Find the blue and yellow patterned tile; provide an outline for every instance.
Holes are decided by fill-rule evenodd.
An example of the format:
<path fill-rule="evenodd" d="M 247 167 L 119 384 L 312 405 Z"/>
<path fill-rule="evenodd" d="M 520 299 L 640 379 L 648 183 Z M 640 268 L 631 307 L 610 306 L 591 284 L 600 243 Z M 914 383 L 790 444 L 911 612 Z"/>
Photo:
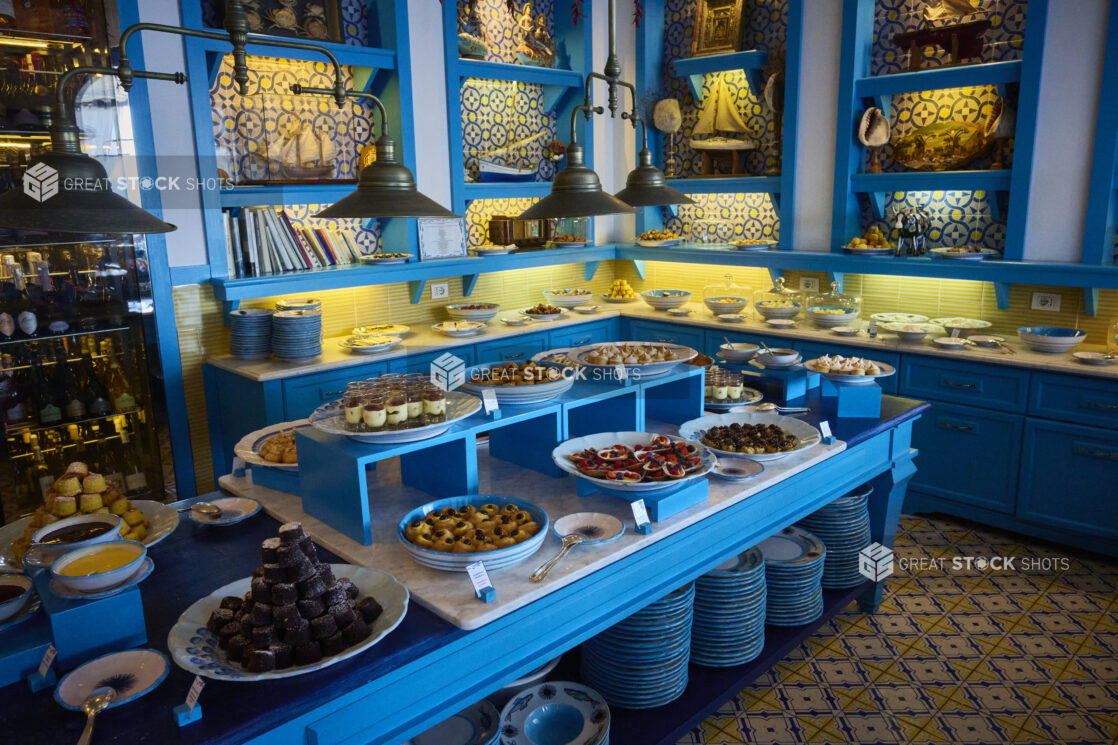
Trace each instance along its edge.
<path fill-rule="evenodd" d="M 1032 630 L 1044 633 L 1085 633 L 1091 629 L 1097 616 L 1088 615 L 1081 619 L 1072 614 L 1055 611 L 1043 611 L 1031 610 L 1028 614 L 1022 615 L 1013 629 L 1015 633 L 1023 633 Z"/>
<path fill-rule="evenodd" d="M 842 643 L 848 655 L 861 661 L 870 660 L 879 660 L 886 661 L 899 659 L 902 653 L 898 644 L 888 637 L 876 635 L 849 635 L 842 636 Z"/>
<path fill-rule="evenodd" d="M 928 658 L 921 659 L 904 659 L 899 662 L 900 668 L 907 673 L 909 679 L 918 684 L 935 684 L 956 683 L 963 679 L 957 669 L 947 660 Z"/>
<path fill-rule="evenodd" d="M 1008 734 L 998 721 L 991 715 L 979 712 L 966 712 L 964 713 L 945 713 L 937 714 L 935 718 L 936 722 L 947 734 L 950 742 L 960 745 L 967 743 L 980 743 L 1005 742 Z"/>
<path fill-rule="evenodd" d="M 878 703 L 872 694 L 871 689 L 876 683 L 872 683 L 864 688 L 850 688 L 838 687 L 831 689 L 838 711 L 843 713 L 858 712 L 870 712 L 877 711 L 879 707 Z"/>
<path fill-rule="evenodd" d="M 928 634 L 924 639 L 937 656 L 947 659 L 956 659 L 960 658 L 971 659 L 977 656 L 981 656 L 983 652 L 974 641 L 963 635 L 953 634 Z"/>
<path fill-rule="evenodd" d="M 782 712 L 783 703 L 777 685 L 761 687 L 756 685 L 743 690 L 735 699 L 740 712 Z"/>
<path fill-rule="evenodd" d="M 1032 716 L 1021 717 L 1002 715 L 994 715 L 995 720 L 998 724 L 1008 735 L 1008 741 L 1018 745 L 1052 745 L 1052 738 L 1040 724 L 1036 717 Z"/>
<path fill-rule="evenodd" d="M 871 681 L 866 670 L 860 663 L 854 660 L 845 659 L 816 659 L 809 662 L 807 670 L 812 676 L 814 682 L 822 683 L 829 686 L 863 687 Z M 783 685 L 794 681 L 784 680 Z"/>
<path fill-rule="evenodd" d="M 1012 681 L 1019 684 L 1023 683 L 1044 684 L 1050 681 L 1053 675 L 1059 672 L 1063 665 L 1062 660 L 1058 666 L 1050 661 L 1032 659 L 1021 657 L 1000 658 L 991 656 L 987 661 L 988 667 L 1005 681 Z"/>
<path fill-rule="evenodd" d="M 893 722 L 899 733 L 899 738 L 895 741 L 911 745 L 943 745 L 952 742 L 947 732 L 935 715 L 926 717 L 920 716 L 914 717 L 901 715 L 894 718 Z"/>
<path fill-rule="evenodd" d="M 741 738 L 741 742 L 756 743 L 765 743 L 773 745 L 790 745 L 803 742 L 803 733 L 794 716 L 780 713 L 769 713 L 759 714 L 749 713 L 739 719 L 733 733 Z"/>
<path fill-rule="evenodd" d="M 775 666 L 773 671 L 780 684 L 789 683 L 811 683 L 817 680 L 814 676 L 814 672 L 809 661 L 804 661 L 782 661 Z"/>
<path fill-rule="evenodd" d="M 959 625 L 955 622 L 953 614 L 950 613 L 937 619 L 936 619 L 926 626 L 925 633 L 930 634 L 952 634 L 961 633 L 962 630 Z"/>
<path fill-rule="evenodd" d="M 847 650 L 839 637 L 832 636 L 828 637 L 820 636 L 816 636 L 809 639 L 807 643 L 808 647 L 808 651 L 812 658 L 816 660 L 824 660 L 845 659 L 849 657 Z"/>
<path fill-rule="evenodd" d="M 1097 657 L 1085 657 L 1077 655 L 1061 674 L 1061 680 L 1065 680 L 1086 677 L 1093 680 L 1104 681 L 1113 684 L 1118 683 L 1118 661 L 1113 656 Z"/>
<path fill-rule="evenodd" d="M 830 715 L 834 713 L 836 708 L 836 698 L 831 691 L 840 689 L 830 689 L 818 684 L 784 684 L 780 686 L 778 692 L 784 704 L 785 710 L 800 715 Z"/>
<path fill-rule="evenodd" d="M 743 742 L 736 733 L 738 729 L 738 720 L 736 716 L 727 717 L 710 717 L 700 725 L 700 734 L 704 743 L 723 742 Z"/>
<path fill-rule="evenodd" d="M 903 668 L 898 660 L 887 661 L 883 660 L 863 660 L 859 663 L 874 685 L 894 683 L 911 682 L 907 677 L 907 672 Z"/>
<path fill-rule="evenodd" d="M 867 689 L 881 710 L 897 714 L 903 714 L 916 716 L 933 714 L 939 708 L 928 692 L 928 687 L 915 685 L 909 682 L 896 682 L 876 681 Z"/>
<path fill-rule="evenodd" d="M 1039 712 L 1032 717 L 1042 729 L 1049 734 L 1053 741 L 1073 743 L 1095 743 L 1112 742 L 1115 732 L 1105 732 L 1097 723 L 1087 716 L 1076 712 Z"/>
<path fill-rule="evenodd" d="M 1110 738 L 1109 743 L 1118 742 L 1118 714 L 1114 710 L 1108 711 L 1092 711 L 1087 711 L 1087 715 L 1096 726 Z"/>
<path fill-rule="evenodd" d="M 878 630 L 874 628 L 870 616 L 864 615 L 852 616 L 840 615 L 834 620 L 840 624 L 840 633 L 845 636 L 871 636 L 879 634 Z M 1118 638 L 1115 638 L 1115 643 L 1118 643 Z"/>

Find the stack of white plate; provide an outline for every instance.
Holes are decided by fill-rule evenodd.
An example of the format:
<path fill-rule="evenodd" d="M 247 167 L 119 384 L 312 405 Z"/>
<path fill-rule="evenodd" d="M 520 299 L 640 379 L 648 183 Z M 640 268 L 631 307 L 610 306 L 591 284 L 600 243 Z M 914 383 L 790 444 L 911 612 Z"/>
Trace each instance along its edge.
<path fill-rule="evenodd" d="M 488 701 L 482 700 L 466 708 L 406 742 L 402 745 L 497 745 L 500 739 L 499 724 L 499 714 L 494 706 Z"/>
<path fill-rule="evenodd" d="M 586 642 L 581 649 L 581 674 L 584 681 L 602 694 L 611 705 L 632 709 L 646 709 L 664 705 L 680 697 L 687 686 L 695 589 L 693 583 L 674 591 Z"/>
<path fill-rule="evenodd" d="M 765 562 L 760 550 L 754 547 L 719 566 L 696 580 L 696 586 L 690 659 L 692 663 L 713 667 L 726 667 L 740 665 L 756 658 L 764 648 L 766 604 Z"/>
<path fill-rule="evenodd" d="M 825 564 L 826 548 L 822 541 L 810 533 L 798 527 L 791 526 L 762 542 L 758 547 L 764 555 L 767 593 L 766 624 L 778 626 L 795 626 L 809 623 L 819 618 L 823 610 L 821 578 Z"/>
<path fill-rule="evenodd" d="M 609 706 L 599 692 L 579 683 L 564 681 L 547 682 L 524 689 L 505 705 L 500 714 L 500 745 L 608 745 L 611 718 Z M 448 745 L 444 740 L 430 745 Z"/>
<path fill-rule="evenodd" d="M 830 589 L 843 589 L 856 586 L 866 580 L 859 572 L 859 552 L 871 543 L 868 498 L 874 488 L 868 484 L 845 496 L 837 499 L 797 523 L 822 540 L 826 547 L 826 557 L 821 581 L 822 587 Z"/>
<path fill-rule="evenodd" d="M 273 311 L 269 309 L 237 309 L 229 313 L 231 331 L 230 340 L 230 353 L 235 357 L 246 359 L 263 359 L 269 355 L 271 346 L 272 320 Z"/>
<path fill-rule="evenodd" d="M 277 311 L 272 317 L 272 352 L 276 359 L 287 361 L 298 361 L 311 359 L 320 355 L 322 351 L 322 315 L 320 311 L 295 310 Z"/>
<path fill-rule="evenodd" d="M 293 310 L 312 311 L 320 311 L 322 306 L 322 300 L 318 298 L 283 298 L 276 302 L 275 307 L 277 311 Z"/>

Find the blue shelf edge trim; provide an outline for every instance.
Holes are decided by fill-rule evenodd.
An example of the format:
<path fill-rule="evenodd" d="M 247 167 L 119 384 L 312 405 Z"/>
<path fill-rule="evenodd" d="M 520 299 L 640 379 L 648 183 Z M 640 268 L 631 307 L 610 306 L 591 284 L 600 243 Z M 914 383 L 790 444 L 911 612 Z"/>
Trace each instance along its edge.
<path fill-rule="evenodd" d="M 855 94 L 862 99 L 901 93 L 983 85 L 998 85 L 1020 81 L 1023 66 L 1020 60 L 946 67 L 860 78 L 855 80 Z"/>
<path fill-rule="evenodd" d="M 396 69 L 396 54 L 394 50 L 320 41 L 314 42 L 328 49 L 342 65 L 380 69 Z M 289 48 L 258 41 L 250 40 L 246 51 L 250 55 L 316 62 L 328 62 L 327 58 L 321 53 L 308 50 Z M 231 53 L 231 45 L 224 41 L 209 39 L 193 39 L 189 41 L 208 53 L 223 54 Z M 277 41 L 285 40 L 277 36 Z"/>
<path fill-rule="evenodd" d="M 497 62 L 463 59 L 457 59 L 458 73 L 460 79 L 471 78 L 490 79 L 521 82 L 550 86 L 560 86 L 569 88 L 582 87 L 584 79 L 582 73 L 572 70 L 537 67 Z"/>
<path fill-rule="evenodd" d="M 781 176 L 754 176 L 752 177 L 714 177 L 672 178 L 667 180 L 668 185 L 686 194 L 765 193 L 775 194 L 781 192 Z"/>
<path fill-rule="evenodd" d="M 860 193 L 875 192 L 881 193 L 921 191 L 1004 191 L 1010 188 L 1012 170 L 1004 170 L 966 171 L 950 171 L 930 172 L 920 171 L 872 174 L 868 173 L 854 173 L 850 179 L 850 190 Z"/>
<path fill-rule="evenodd" d="M 211 280 L 211 267 L 207 264 L 200 265 L 180 266 L 170 267 L 170 277 L 172 286 L 179 286 L 205 283 Z"/>
<path fill-rule="evenodd" d="M 239 186 L 220 189 L 220 203 L 223 208 L 250 207 L 270 205 L 274 206 L 292 204 L 332 204 L 355 191 L 357 187 L 357 183 L 333 183 L 325 182 L 321 184 L 286 184 Z"/>
<path fill-rule="evenodd" d="M 696 101 L 701 101 L 703 97 L 703 76 L 706 74 L 740 70 L 745 72 L 750 86 L 756 95 L 760 95 L 764 83 L 760 79 L 760 70 L 768 63 L 769 53 L 761 50 L 748 50 L 744 51 L 679 59 L 672 62 L 673 70 L 677 75 L 687 77 Z"/>
<path fill-rule="evenodd" d="M 482 199 L 542 198 L 550 193 L 552 184 L 549 180 L 539 182 L 500 182 L 488 183 L 466 182 L 463 187 L 463 192 L 467 201 Z"/>

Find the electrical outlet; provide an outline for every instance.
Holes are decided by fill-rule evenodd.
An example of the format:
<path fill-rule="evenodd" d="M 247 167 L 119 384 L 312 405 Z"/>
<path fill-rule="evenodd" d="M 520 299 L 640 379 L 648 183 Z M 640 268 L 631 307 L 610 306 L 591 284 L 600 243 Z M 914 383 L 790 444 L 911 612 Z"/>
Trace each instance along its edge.
<path fill-rule="evenodd" d="M 806 292 L 819 292 L 819 279 L 815 277 L 800 277 L 800 290 Z"/>
<path fill-rule="evenodd" d="M 449 283 L 447 282 L 430 283 L 431 297 L 432 300 L 447 299 L 449 298 Z"/>
<path fill-rule="evenodd" d="M 1032 293 L 1031 309 L 1043 311 L 1056 312 L 1060 311 L 1061 301 L 1061 295 L 1057 293 L 1036 292 Z"/>

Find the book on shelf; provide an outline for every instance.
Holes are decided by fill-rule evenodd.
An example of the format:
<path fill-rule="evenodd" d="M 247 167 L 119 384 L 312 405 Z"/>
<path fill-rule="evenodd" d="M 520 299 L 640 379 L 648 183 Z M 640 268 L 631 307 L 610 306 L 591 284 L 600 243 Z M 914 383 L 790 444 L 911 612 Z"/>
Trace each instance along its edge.
<path fill-rule="evenodd" d="M 321 228 L 304 227 L 297 224 L 281 209 L 267 207 L 249 207 L 225 212 L 223 216 L 228 266 L 231 275 L 236 277 L 259 276 L 269 274 L 351 264 L 360 261 L 361 252 L 354 237 L 343 231 Z"/>

